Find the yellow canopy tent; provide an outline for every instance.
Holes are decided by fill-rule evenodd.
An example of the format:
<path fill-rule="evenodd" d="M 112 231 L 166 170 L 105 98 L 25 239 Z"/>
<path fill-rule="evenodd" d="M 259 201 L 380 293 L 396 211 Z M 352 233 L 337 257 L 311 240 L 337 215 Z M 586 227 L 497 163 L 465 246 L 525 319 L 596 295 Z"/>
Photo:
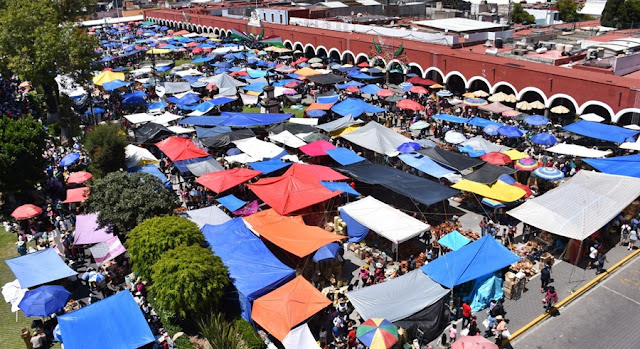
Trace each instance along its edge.
<path fill-rule="evenodd" d="M 525 158 L 529 157 L 529 156 L 515 149 L 509 149 L 511 150 L 503 151 L 502 153 L 510 157 L 511 160 L 514 161 Z"/>
<path fill-rule="evenodd" d="M 145 53 L 148 54 L 155 54 L 153 55 L 167 54 L 171 52 L 172 51 L 168 49 L 156 48 L 152 48 Z"/>
<path fill-rule="evenodd" d="M 322 74 L 321 73 L 313 69 L 308 67 L 304 67 L 304 68 L 297 70 L 294 73 L 298 75 L 306 77 L 310 76 Z"/>
<path fill-rule="evenodd" d="M 510 185 L 501 181 L 497 181 L 492 185 L 487 185 L 463 179 L 452 186 L 453 188 L 477 194 L 489 198 L 505 202 L 513 202 L 525 196 L 526 192 L 519 187 Z"/>
<path fill-rule="evenodd" d="M 101 72 L 93 77 L 93 82 L 95 85 L 102 86 L 102 84 L 113 81 L 118 79 L 124 81 L 125 77 L 124 73 L 120 72 L 115 72 L 107 70 L 102 72 Z"/>

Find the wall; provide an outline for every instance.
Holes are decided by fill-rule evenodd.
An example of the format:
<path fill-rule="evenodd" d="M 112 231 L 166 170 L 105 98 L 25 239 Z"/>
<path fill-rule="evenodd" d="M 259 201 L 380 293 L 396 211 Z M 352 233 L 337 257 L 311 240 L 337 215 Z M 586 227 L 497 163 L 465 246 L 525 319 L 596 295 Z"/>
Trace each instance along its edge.
<path fill-rule="evenodd" d="M 276 9 L 263 8 L 259 8 L 258 11 L 260 15 L 260 19 L 265 22 L 277 24 L 287 25 L 289 24 L 288 11 L 284 10 Z"/>
<path fill-rule="evenodd" d="M 624 75 L 640 70 L 640 54 L 636 54 L 632 55 L 619 57 L 614 60 L 613 66 L 613 70 L 615 75 L 620 76 Z"/>

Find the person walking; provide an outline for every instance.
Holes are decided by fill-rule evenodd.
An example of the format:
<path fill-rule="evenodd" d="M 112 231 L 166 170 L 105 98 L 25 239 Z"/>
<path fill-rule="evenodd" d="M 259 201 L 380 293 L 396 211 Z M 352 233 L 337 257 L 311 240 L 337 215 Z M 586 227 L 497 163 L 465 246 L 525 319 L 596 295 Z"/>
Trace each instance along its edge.
<path fill-rule="evenodd" d="M 495 338 L 496 339 L 495 343 L 499 345 L 501 344 L 504 338 L 504 332 L 507 331 L 506 323 L 503 317 L 503 316 L 500 315 L 496 317 L 497 324 L 494 330 Z"/>
<path fill-rule="evenodd" d="M 462 329 L 466 328 L 466 326 L 470 323 L 472 312 L 470 305 L 468 300 L 464 300 L 463 304 L 462 305 Z"/>
<path fill-rule="evenodd" d="M 557 303 L 559 297 L 558 296 L 553 286 L 549 286 L 546 294 L 544 300 L 543 298 L 544 303 L 545 311 L 549 312 L 553 306 Z"/>
<path fill-rule="evenodd" d="M 550 267 L 546 262 L 541 272 L 541 293 L 543 293 L 547 291 L 547 287 L 551 280 L 551 274 Z"/>
<path fill-rule="evenodd" d="M 609 261 L 606 258 L 606 254 L 602 252 L 601 251 L 598 255 L 598 257 L 597 261 L 598 263 L 597 265 L 596 276 L 604 271 L 604 263 Z"/>
<path fill-rule="evenodd" d="M 630 225 L 628 223 L 624 223 L 621 227 L 621 231 L 620 244 L 622 246 L 627 245 L 629 241 L 629 237 L 631 230 L 632 230 Z"/>
<path fill-rule="evenodd" d="M 629 239 L 628 250 L 633 250 L 635 246 L 635 244 L 638 239 L 637 231 L 632 229 L 629 235 Z"/>

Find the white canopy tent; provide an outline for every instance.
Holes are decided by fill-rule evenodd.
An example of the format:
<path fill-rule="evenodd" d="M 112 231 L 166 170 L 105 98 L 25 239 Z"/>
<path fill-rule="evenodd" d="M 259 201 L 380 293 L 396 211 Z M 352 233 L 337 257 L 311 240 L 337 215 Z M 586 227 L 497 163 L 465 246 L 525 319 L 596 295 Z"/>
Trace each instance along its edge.
<path fill-rule="evenodd" d="M 217 225 L 224 223 L 232 219 L 220 209 L 216 206 L 209 206 L 204 208 L 187 211 L 179 214 L 179 216 L 186 218 L 192 221 L 197 224 L 200 229 L 206 224 Z"/>
<path fill-rule="evenodd" d="M 469 146 L 475 150 L 482 150 L 488 153 L 491 152 L 501 152 L 506 151 L 512 148 L 493 143 L 487 140 L 481 136 L 477 136 L 472 138 L 471 138 L 464 142 L 459 145 L 464 146 Z"/>
<path fill-rule="evenodd" d="M 226 156 L 225 155 L 224 160 L 231 164 L 236 163 L 240 163 L 245 164 L 247 163 L 260 161 L 260 159 L 256 159 L 252 158 L 249 154 L 243 153 L 240 154 L 230 156 Z"/>
<path fill-rule="evenodd" d="M 406 241 L 430 229 L 430 225 L 422 222 L 370 196 L 368 196 L 360 200 L 344 205 L 339 209 L 342 210 L 359 223 L 367 227 L 396 244 Z"/>
<path fill-rule="evenodd" d="M 341 135 L 341 137 L 364 148 L 389 156 L 397 156 L 399 153 L 397 149 L 401 144 L 412 141 L 412 140 L 388 128 L 373 121 L 352 132 Z"/>
<path fill-rule="evenodd" d="M 316 341 L 307 324 L 306 323 L 291 330 L 284 339 L 282 343 L 286 349 L 320 349 L 320 347 Z"/>
<path fill-rule="evenodd" d="M 167 128 L 172 132 L 178 134 L 185 134 L 195 132 L 197 131 L 194 128 L 178 126 L 168 126 Z"/>
<path fill-rule="evenodd" d="M 153 115 L 145 113 L 138 113 L 134 114 L 126 115 L 123 117 L 128 120 L 130 123 L 135 124 L 145 123 L 147 122 L 154 121 L 156 117 Z"/>
<path fill-rule="evenodd" d="M 237 148 L 247 154 L 256 161 L 261 161 L 264 159 L 274 158 L 280 154 L 284 151 L 284 149 L 272 143 L 260 140 L 255 137 L 254 137 L 233 141 Z"/>
<path fill-rule="evenodd" d="M 509 211 L 508 214 L 521 221 L 543 230 L 562 236 L 578 240 L 583 240 L 605 225 L 640 195 L 640 178 L 629 177 L 582 170 L 564 184 Z"/>
<path fill-rule="evenodd" d="M 371 286 L 351 291 L 346 294 L 356 310 L 363 319 L 376 318 L 385 318 L 392 322 L 398 321 L 406 318 L 435 303 L 447 294 L 448 290 L 443 287 L 428 276 L 422 270 L 418 269 L 396 278 Z"/>
<path fill-rule="evenodd" d="M 299 124 L 313 126 L 317 126 L 318 124 L 318 120 L 320 119 L 314 118 L 301 118 L 293 117 L 289 119 L 288 122 L 296 124 Z"/>
<path fill-rule="evenodd" d="M 126 164 L 127 168 L 153 163 L 156 163 L 160 161 L 148 150 L 144 148 L 130 144 L 125 147 L 125 152 Z"/>
<path fill-rule="evenodd" d="M 611 154 L 612 153 L 610 150 L 606 151 L 599 150 L 573 144 L 559 143 L 545 150 L 555 153 L 586 158 L 601 158 Z"/>
<path fill-rule="evenodd" d="M 640 151 L 640 139 L 639 139 L 635 142 L 628 142 L 622 143 L 619 147 L 619 148 L 624 149 Z"/>
<path fill-rule="evenodd" d="M 182 118 L 182 116 L 165 111 L 163 114 L 156 116 L 153 122 L 164 126 L 168 126 L 169 122 L 177 120 Z"/>
<path fill-rule="evenodd" d="M 288 131 L 286 130 L 278 134 L 274 134 L 272 133 L 268 136 L 271 140 L 285 145 L 294 148 L 298 148 L 307 144 L 302 140 Z"/>

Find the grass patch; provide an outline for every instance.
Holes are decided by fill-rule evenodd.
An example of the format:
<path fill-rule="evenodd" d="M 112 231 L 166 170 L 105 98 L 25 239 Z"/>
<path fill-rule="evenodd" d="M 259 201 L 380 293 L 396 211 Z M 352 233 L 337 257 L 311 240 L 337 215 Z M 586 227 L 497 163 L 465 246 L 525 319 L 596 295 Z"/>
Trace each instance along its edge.
<path fill-rule="evenodd" d="M 16 314 L 11 312 L 11 305 L 6 303 L 3 298 L 0 302 L 0 341 L 2 349 L 25 349 L 25 344 L 20 334 L 22 328 L 30 328 L 31 323 L 34 318 L 26 318 L 22 311 L 18 311 L 18 320 L 16 323 Z M 16 235 L 5 232 L 1 226 L 0 228 L 0 264 L 0 287 L 3 285 L 16 279 L 14 275 L 4 260 L 18 256 L 17 250 L 15 245 L 16 239 Z M 60 348 L 60 344 L 56 343 L 52 348 Z M 33 241 L 28 245 L 34 246 Z"/>
<path fill-rule="evenodd" d="M 300 110 L 288 108 L 283 108 L 282 112 L 285 113 L 290 113 L 294 114 L 294 117 L 298 118 L 302 118 L 304 114 L 304 110 Z M 252 113 L 260 113 L 260 107 L 249 107 L 245 106 L 243 109 L 243 112 Z"/>

